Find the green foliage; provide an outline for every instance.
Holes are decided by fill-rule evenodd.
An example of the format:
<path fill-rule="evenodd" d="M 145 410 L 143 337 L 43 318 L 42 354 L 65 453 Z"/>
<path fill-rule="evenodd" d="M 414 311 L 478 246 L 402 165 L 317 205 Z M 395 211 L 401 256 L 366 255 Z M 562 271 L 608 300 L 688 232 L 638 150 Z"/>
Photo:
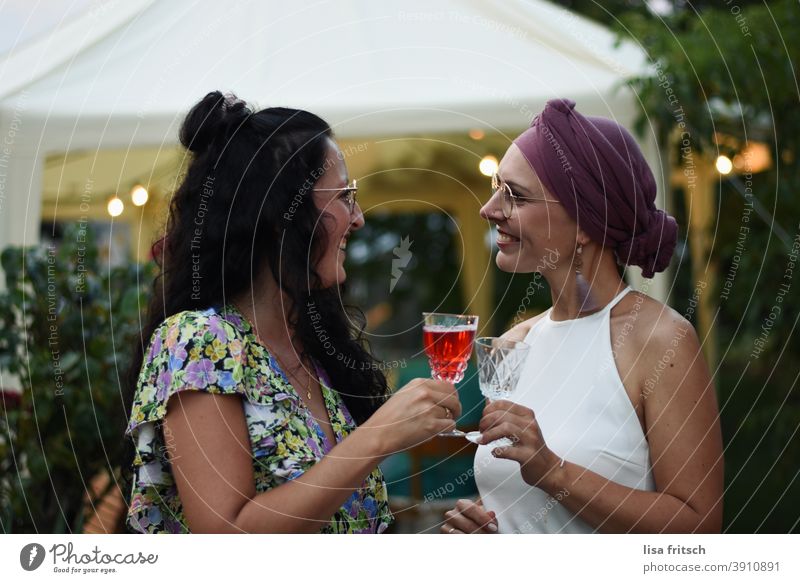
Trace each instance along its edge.
<path fill-rule="evenodd" d="M 800 176 L 794 164 L 800 144 L 800 118 L 796 114 L 798 91 L 795 63 L 800 62 L 800 14 L 795 0 L 782 0 L 766 3 L 715 3 L 715 7 L 679 10 L 662 21 L 637 12 L 622 16 L 625 28 L 658 63 L 658 75 L 634 80 L 632 84 L 642 100 L 647 117 L 661 128 L 665 144 L 667 134 L 683 121 L 696 157 L 701 150 L 716 156 L 715 133 L 726 134 L 741 145 L 753 140 L 766 143 L 774 160 L 771 169 L 752 175 L 751 187 L 755 204 L 763 206 L 765 218 L 747 212 L 744 200 L 734 185 L 747 186 L 747 175 L 721 181 L 712 255 L 720 270 L 714 297 L 719 309 L 716 316 L 720 361 L 715 376 L 721 407 L 726 453 L 726 529 L 730 532 L 787 532 L 797 529 L 800 517 L 795 502 L 800 492 L 797 469 L 800 447 L 796 436 L 800 421 L 800 398 L 796 383 L 800 369 L 796 356 L 800 349 L 796 326 L 800 312 L 800 266 L 792 266 L 791 246 L 800 229 Z M 693 287 L 690 273 L 691 257 L 680 262 L 675 308 L 685 309 Z M 685 239 L 686 214 L 680 193 L 676 193 L 677 215 Z M 765 351 L 755 355 L 756 342 L 765 336 Z M 733 154 L 736 147 L 721 143 L 720 153 Z M 723 283 L 731 278 L 730 293 L 723 293 Z M 768 322 L 772 311 L 778 315 L 772 323 Z"/>
<path fill-rule="evenodd" d="M 6 248 L 1 255 L 7 291 L 0 293 L 0 366 L 20 378 L 23 389 L 17 405 L 6 398 L 0 420 L 0 526 L 4 532 L 80 532 L 91 479 L 104 472 L 113 474 L 121 452 L 125 419 L 122 391 L 133 342 L 138 341 L 139 311 L 143 301 L 141 287 L 152 282 L 152 266 L 133 265 L 106 269 L 99 263 L 97 250 L 90 231 L 73 227 L 66 230 L 64 241 L 56 247 Z"/>

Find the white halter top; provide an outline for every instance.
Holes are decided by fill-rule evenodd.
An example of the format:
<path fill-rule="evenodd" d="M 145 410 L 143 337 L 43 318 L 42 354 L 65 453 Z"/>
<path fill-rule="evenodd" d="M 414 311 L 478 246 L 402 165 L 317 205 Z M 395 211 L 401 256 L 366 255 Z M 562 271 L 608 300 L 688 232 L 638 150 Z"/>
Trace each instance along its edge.
<path fill-rule="evenodd" d="M 532 348 L 511 400 L 533 410 L 548 447 L 558 456 L 628 487 L 655 491 L 648 445 L 636 414 L 619 375 L 612 351 L 610 324 L 610 311 L 631 289 L 627 286 L 603 309 L 586 317 L 563 321 L 552 321 L 550 309 L 532 328 L 524 340 Z M 551 496 L 542 490 L 523 482 L 518 462 L 494 458 L 489 447 L 480 446 L 475 457 L 475 477 L 484 507 L 497 513 L 500 533 L 591 533 L 595 529 L 558 503 L 568 494 L 562 491 Z"/>

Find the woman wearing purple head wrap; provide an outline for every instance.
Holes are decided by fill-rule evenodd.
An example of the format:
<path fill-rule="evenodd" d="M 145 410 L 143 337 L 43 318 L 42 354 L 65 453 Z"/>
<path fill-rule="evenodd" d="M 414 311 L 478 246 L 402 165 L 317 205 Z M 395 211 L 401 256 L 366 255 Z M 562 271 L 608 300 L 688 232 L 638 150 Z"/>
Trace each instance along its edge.
<path fill-rule="evenodd" d="M 542 274 L 550 286 L 553 308 L 512 328 L 503 336 L 532 346 L 512 399 L 487 404 L 480 424 L 482 445 L 507 436 L 514 445 L 478 448 L 474 470 L 481 497 L 477 502 L 462 500 L 447 516 L 441 532 L 719 532 L 722 521 L 723 462 L 715 389 L 691 324 L 669 307 L 629 288 L 621 277 L 618 264 L 638 266 L 646 278 L 666 269 L 676 244 L 676 220 L 655 206 L 656 182 L 633 136 L 611 119 L 581 116 L 570 99 L 552 100 L 508 150 L 493 180 L 493 195 L 480 214 L 497 228 L 497 266 L 506 272 Z"/>

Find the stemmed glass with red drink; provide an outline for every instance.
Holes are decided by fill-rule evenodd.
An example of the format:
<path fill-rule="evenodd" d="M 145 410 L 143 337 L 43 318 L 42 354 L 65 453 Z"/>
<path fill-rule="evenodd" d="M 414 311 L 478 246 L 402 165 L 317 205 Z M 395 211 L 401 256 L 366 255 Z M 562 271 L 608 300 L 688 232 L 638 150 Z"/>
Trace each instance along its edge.
<path fill-rule="evenodd" d="M 425 352 L 428 357 L 433 379 L 448 381 L 454 384 L 459 382 L 463 379 L 473 348 L 473 341 L 477 332 L 478 316 L 474 315 L 463 315 L 423 312 L 423 340 Z M 458 430 L 443 432 L 439 436 L 464 437 L 465 432 Z"/>

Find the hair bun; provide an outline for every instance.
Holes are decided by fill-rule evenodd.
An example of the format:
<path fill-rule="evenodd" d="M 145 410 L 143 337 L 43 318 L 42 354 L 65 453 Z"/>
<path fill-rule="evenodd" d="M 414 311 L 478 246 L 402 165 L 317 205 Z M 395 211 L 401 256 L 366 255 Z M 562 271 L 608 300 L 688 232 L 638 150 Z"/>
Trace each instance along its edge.
<path fill-rule="evenodd" d="M 208 150 L 214 140 L 223 137 L 227 139 L 228 130 L 233 126 L 238 124 L 251 113 L 245 102 L 240 100 L 233 94 L 226 95 L 219 91 L 214 91 L 209 93 L 194 106 L 187 115 L 182 125 L 179 136 L 184 147 L 193 152 L 198 153 Z"/>
<path fill-rule="evenodd" d="M 661 210 L 655 209 L 650 214 L 649 226 L 645 231 L 619 244 L 616 250 L 617 257 L 623 264 L 636 265 L 642 268 L 643 276 L 651 279 L 655 273 L 664 271 L 668 266 L 675 249 L 677 241 L 677 224 L 674 218 Z"/>

